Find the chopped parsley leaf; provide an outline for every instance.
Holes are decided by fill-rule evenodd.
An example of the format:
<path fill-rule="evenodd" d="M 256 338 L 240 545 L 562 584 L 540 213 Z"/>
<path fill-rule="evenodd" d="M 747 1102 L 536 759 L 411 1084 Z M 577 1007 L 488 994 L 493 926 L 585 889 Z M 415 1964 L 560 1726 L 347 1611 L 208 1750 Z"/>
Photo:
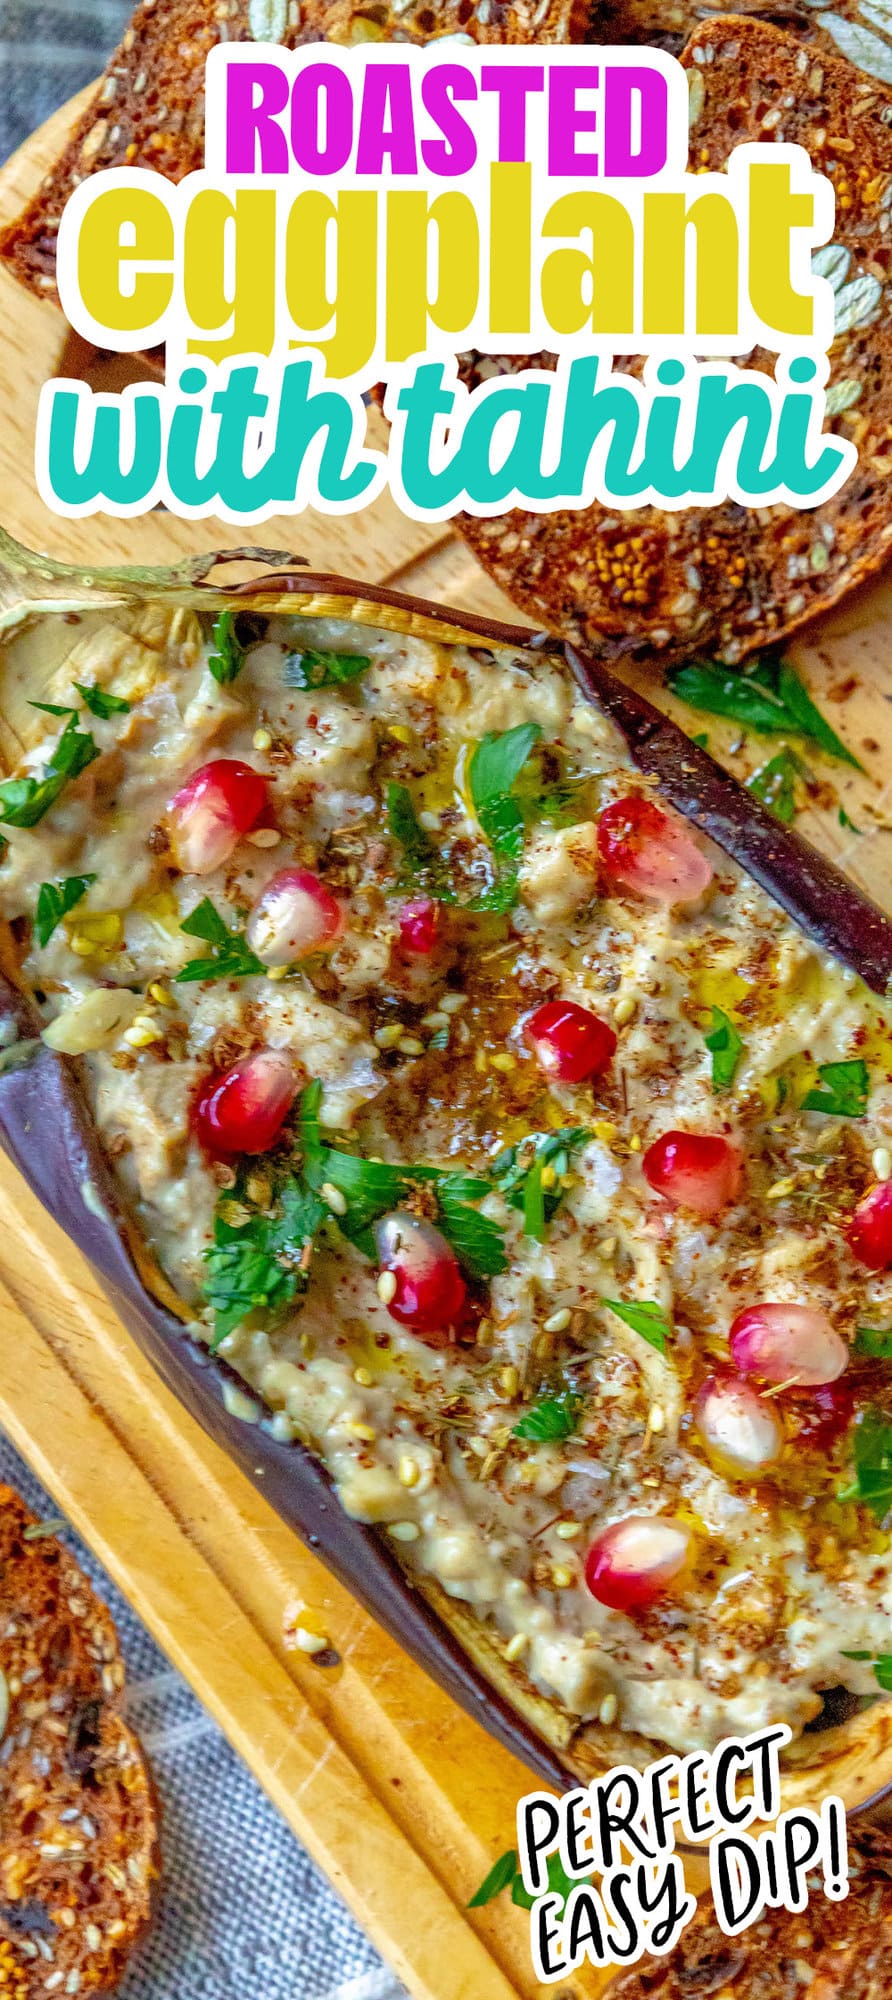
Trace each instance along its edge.
<path fill-rule="evenodd" d="M 849 831 L 859 837 L 863 836 L 865 830 L 857 827 L 848 814 L 844 807 L 840 805 L 838 811 L 838 823 L 844 829 Z"/>
<path fill-rule="evenodd" d="M 269 1213 L 256 1210 L 243 1221 L 227 1221 L 227 1213 L 247 1206 L 242 1189 L 221 1198 L 214 1221 L 214 1244 L 205 1254 L 207 1276 L 202 1290 L 216 1317 L 211 1352 L 255 1310 L 277 1319 L 282 1317 L 308 1285 L 307 1251 L 323 1223 L 330 1219 L 326 1206 L 295 1177 L 289 1177 L 279 1188 Z"/>
<path fill-rule="evenodd" d="M 59 883 L 45 882 L 40 885 L 36 911 L 35 928 L 39 944 L 44 947 L 65 915 L 80 901 L 89 886 L 97 879 L 95 873 L 66 878 Z"/>
<path fill-rule="evenodd" d="M 175 977 L 178 983 L 243 977 L 264 973 L 267 969 L 246 944 L 242 935 L 229 929 L 209 898 L 205 897 L 181 924 L 179 929 L 189 935 L 198 937 L 211 945 L 211 956 L 192 958 Z"/>
<path fill-rule="evenodd" d="M 76 711 L 34 702 L 30 705 L 68 718 L 41 777 L 30 776 L 8 779 L 0 784 L 0 822 L 15 827 L 30 828 L 36 825 L 55 802 L 67 782 L 79 776 L 100 753 L 92 735 L 79 729 Z"/>
<path fill-rule="evenodd" d="M 114 713 L 129 714 L 131 709 L 131 703 L 124 698 L 116 696 L 94 684 L 81 684 L 73 683 L 89 711 L 101 719 L 109 719 Z"/>
<path fill-rule="evenodd" d="M 495 1862 L 480 1886 L 468 1903 L 467 1908 L 476 1908 L 485 1906 L 506 1888 L 510 1887 L 518 1871 L 518 1860 L 515 1850 L 509 1850 L 502 1854 Z"/>
<path fill-rule="evenodd" d="M 715 1093 L 731 1087 L 745 1044 L 727 1013 L 714 1005 L 712 1009 L 712 1026 L 705 1036 L 705 1044 L 712 1057 L 712 1083 Z"/>
<path fill-rule="evenodd" d="M 212 631 L 212 642 L 216 650 L 208 658 L 209 671 L 218 684 L 225 685 L 234 681 L 243 666 L 245 649 L 239 644 L 234 631 L 234 611 L 227 609 L 220 613 L 214 623 Z"/>
<path fill-rule="evenodd" d="M 499 1857 L 468 1904 L 468 1908 L 482 1907 L 490 1902 L 506 1889 L 510 1888 L 512 1903 L 527 1910 L 532 1909 L 535 1899 L 525 1888 L 515 1851 L 510 1850 Z M 547 1891 L 562 1897 L 564 1904 L 572 1889 L 578 1886 L 581 1879 L 568 1876 L 558 1854 L 551 1854 L 547 1861 Z"/>
<path fill-rule="evenodd" d="M 892 1328 L 878 1329 L 865 1326 L 858 1326 L 853 1347 L 854 1354 L 874 1358 L 892 1359 Z"/>
<path fill-rule="evenodd" d="M 630 1303 L 603 1299 L 602 1304 L 607 1307 L 635 1332 L 661 1353 L 665 1354 L 668 1340 L 672 1331 L 671 1323 L 657 1302 L 649 1301 Z"/>
<path fill-rule="evenodd" d="M 284 664 L 284 681 L 287 686 L 307 690 L 346 684 L 360 676 L 371 664 L 371 656 L 307 649 L 287 653 Z"/>
<path fill-rule="evenodd" d="M 875 1657 L 867 1650 L 851 1651 L 842 1648 L 842 1656 L 853 1661 L 871 1662 L 877 1683 L 884 1692 L 892 1692 L 892 1654 L 880 1654 Z"/>
<path fill-rule="evenodd" d="M 536 1442 L 552 1442 L 566 1440 L 574 1431 L 581 1399 L 575 1392 L 567 1391 L 552 1397 L 544 1397 L 527 1411 L 513 1428 L 513 1435 L 521 1439 Z"/>
<path fill-rule="evenodd" d="M 809 1090 L 803 1098 L 801 1108 L 820 1112 L 832 1116 L 857 1118 L 865 1114 L 870 1086 L 869 1074 L 865 1062 L 859 1058 L 854 1060 L 820 1065 L 817 1071 L 823 1088 Z"/>
<path fill-rule="evenodd" d="M 400 783 L 390 782 L 387 787 L 386 802 L 388 829 L 391 836 L 403 849 L 404 864 L 399 884 L 404 888 L 424 890 L 441 903 L 453 903 L 456 899 L 448 864 L 418 819 L 409 788 Z"/>
<path fill-rule="evenodd" d="M 795 778 L 803 771 L 801 761 L 791 749 L 785 746 L 747 779 L 746 789 L 764 805 L 777 819 L 786 824 L 792 823 L 796 814 Z"/>
<path fill-rule="evenodd" d="M 853 1430 L 854 1478 L 850 1485 L 838 1493 L 839 1500 L 858 1500 L 872 1511 L 882 1525 L 892 1509 L 892 1426 L 880 1410 L 869 1407 Z"/>
<path fill-rule="evenodd" d="M 708 661 L 692 662 L 670 670 L 666 678 L 673 692 L 690 706 L 705 712 L 728 717 L 763 734 L 782 733 L 812 741 L 830 757 L 859 769 L 863 768 L 816 707 L 799 675 L 788 662 L 767 656 L 750 669 L 736 671 Z"/>
<path fill-rule="evenodd" d="M 520 804 L 512 795 L 512 788 L 542 733 L 539 724 L 525 723 L 501 733 L 487 733 L 476 748 L 469 764 L 469 784 L 475 812 L 494 859 L 494 878 L 488 889 L 473 899 L 472 908 L 505 912 L 516 903 L 518 877 L 524 842 L 524 819 Z"/>
<path fill-rule="evenodd" d="M 496 1156 L 490 1170 L 508 1205 L 524 1213 L 524 1234 L 538 1241 L 544 1241 L 546 1227 L 558 1209 L 564 1193 L 559 1183 L 568 1170 L 572 1151 L 592 1137 L 587 1128 L 565 1127 L 551 1132 L 534 1132 Z M 544 1167 L 552 1167 L 553 1173 L 547 1186 L 543 1184 L 542 1173 Z"/>

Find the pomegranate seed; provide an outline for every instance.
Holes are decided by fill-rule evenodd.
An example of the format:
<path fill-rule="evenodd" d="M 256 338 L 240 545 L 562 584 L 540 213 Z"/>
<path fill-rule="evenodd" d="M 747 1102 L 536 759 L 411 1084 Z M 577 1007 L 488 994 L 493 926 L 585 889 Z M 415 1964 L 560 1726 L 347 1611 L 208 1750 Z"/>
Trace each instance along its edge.
<path fill-rule="evenodd" d="M 642 1159 L 643 1172 L 650 1186 L 674 1204 L 688 1209 L 702 1217 L 713 1217 L 738 1197 L 741 1177 L 741 1158 L 738 1148 L 723 1137 L 672 1130 L 663 1135 L 648 1148 Z"/>
<path fill-rule="evenodd" d="M 246 939 L 249 946 L 266 965 L 286 965 L 332 946 L 343 931 L 344 919 L 341 906 L 317 875 L 308 870 L 289 868 L 275 874 L 252 908 L 246 927 Z"/>
<path fill-rule="evenodd" d="M 193 1123 L 198 1139 L 208 1153 L 216 1157 L 267 1152 L 275 1140 L 297 1094 L 297 1081 L 291 1060 L 283 1051 L 262 1047 L 226 1070 L 211 1077 L 202 1089 L 195 1106 Z"/>
<path fill-rule="evenodd" d="M 703 1384 L 695 1406 L 695 1426 L 710 1456 L 722 1469 L 733 1476 L 752 1477 L 779 1457 L 784 1441 L 784 1433 L 773 1406 L 760 1397 L 747 1381 L 727 1374 L 716 1374 Z"/>
<path fill-rule="evenodd" d="M 848 1361 L 848 1348 L 823 1310 L 794 1304 L 760 1303 L 736 1316 L 730 1331 L 730 1346 L 735 1367 L 744 1375 L 755 1375 L 774 1384 L 788 1383 L 808 1387 L 834 1382 L 844 1371 Z"/>
<path fill-rule="evenodd" d="M 612 1029 L 591 1011 L 572 1001 L 552 1001 L 538 1008 L 524 1023 L 524 1036 L 547 1075 L 561 1081 L 579 1082 L 602 1073 L 610 1062 L 617 1045 L 617 1038 Z"/>
<path fill-rule="evenodd" d="M 603 811 L 598 822 L 598 851 L 604 867 L 613 880 L 641 895 L 668 905 L 697 901 L 713 878 L 713 869 L 706 856 L 680 821 L 666 814 L 649 800 L 632 794 L 614 802 Z"/>
<path fill-rule="evenodd" d="M 691 1538 L 688 1530 L 677 1521 L 661 1517 L 632 1515 L 613 1524 L 598 1537 L 589 1550 L 585 1566 L 586 1585 L 594 1598 L 611 1609 L 626 1612 L 647 1608 L 663 1594 L 690 1562 Z"/>
<path fill-rule="evenodd" d="M 381 1271 L 396 1278 L 396 1290 L 385 1300 L 390 1316 L 435 1347 L 449 1346 L 466 1301 L 466 1287 L 456 1256 L 444 1236 L 432 1224 L 402 1211 L 394 1211 L 377 1222 L 374 1231 Z"/>
<path fill-rule="evenodd" d="M 184 872 L 201 875 L 213 872 L 227 860 L 242 836 L 252 828 L 268 805 L 266 780 L 250 766 L 236 759 L 219 759 L 202 766 L 175 795 L 167 806 L 172 853 L 177 866 Z"/>
<path fill-rule="evenodd" d="M 790 1402 L 798 1428 L 798 1439 L 808 1448 L 826 1453 L 848 1432 L 854 1419 L 857 1403 L 857 1391 L 850 1381 L 844 1380 L 830 1384 L 817 1386 L 811 1393 L 807 1404 L 792 1396 Z"/>
<path fill-rule="evenodd" d="M 855 1209 L 847 1230 L 847 1241 L 854 1256 L 869 1269 L 875 1271 L 886 1270 L 892 1263 L 892 1181 L 884 1181 L 870 1189 Z"/>
<path fill-rule="evenodd" d="M 403 905 L 398 913 L 399 949 L 405 955 L 411 957 L 427 957 L 434 951 L 439 940 L 440 918 L 440 905 L 431 899 L 422 897 L 410 901 Z"/>

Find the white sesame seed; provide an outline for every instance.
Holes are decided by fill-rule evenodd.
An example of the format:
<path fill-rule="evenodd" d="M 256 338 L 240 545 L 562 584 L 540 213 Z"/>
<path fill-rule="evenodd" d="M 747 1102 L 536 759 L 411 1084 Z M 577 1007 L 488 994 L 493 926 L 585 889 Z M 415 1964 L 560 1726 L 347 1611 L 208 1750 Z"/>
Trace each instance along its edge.
<path fill-rule="evenodd" d="M 321 1198 L 330 1211 L 337 1216 L 342 1217 L 347 1213 L 347 1202 L 343 1192 L 327 1181 L 322 1184 L 320 1191 Z"/>
<path fill-rule="evenodd" d="M 440 820 L 439 816 L 436 812 L 429 810 L 422 810 L 418 816 L 420 825 L 428 832 L 435 832 L 439 831 L 440 825 Z"/>
<path fill-rule="evenodd" d="M 872 1155 L 872 1162 L 873 1170 L 879 1181 L 886 1181 L 892 1178 L 892 1152 L 886 1147 L 878 1147 Z"/>
<path fill-rule="evenodd" d="M 574 1572 L 565 1565 L 556 1565 L 552 1572 L 552 1580 L 554 1587 L 562 1589 L 570 1587 L 574 1581 Z"/>
<path fill-rule="evenodd" d="M 582 1531 L 583 1523 L 570 1519 L 565 1519 L 556 1523 L 554 1531 L 558 1538 L 569 1541 L 576 1538 Z"/>
<path fill-rule="evenodd" d="M 627 1025 L 635 1016 L 638 1006 L 637 998 L 632 995 L 623 995 L 615 1003 L 613 1009 L 614 1022 L 619 1026 Z"/>
<path fill-rule="evenodd" d="M 423 1016 L 421 1025 L 433 1031 L 439 1031 L 449 1026 L 449 1015 L 440 1010 L 436 1010 Z"/>
<path fill-rule="evenodd" d="M 394 1271 L 382 1271 L 378 1277 L 376 1290 L 379 1298 L 384 1305 L 389 1305 L 395 1296 L 397 1289 L 397 1279 Z"/>
<path fill-rule="evenodd" d="M 253 829 L 246 837 L 248 842 L 259 849 L 271 849 L 280 844 L 282 836 L 278 829 L 268 826 Z"/>
<path fill-rule="evenodd" d="M 396 1046 L 399 1042 L 404 1033 L 403 1023 L 390 1023 L 378 1028 L 374 1033 L 373 1039 L 377 1047 L 381 1049 L 388 1049 Z"/>
<path fill-rule="evenodd" d="M 295 1642 L 297 1649 L 309 1655 L 314 1655 L 326 1649 L 330 1642 L 326 1636 L 312 1631 L 304 1627 L 298 1627 L 295 1634 Z"/>
<path fill-rule="evenodd" d="M 528 1643 L 527 1634 L 518 1631 L 507 1643 L 504 1656 L 506 1660 L 513 1663 L 521 1658 L 527 1647 Z"/>
<path fill-rule="evenodd" d="M 616 1718 L 618 1711 L 618 1700 L 616 1694 L 612 1692 L 606 1695 L 602 1701 L 598 1711 L 598 1720 L 605 1727 L 612 1725 Z"/>
<path fill-rule="evenodd" d="M 252 740 L 254 749 L 258 751 L 266 751 L 270 749 L 272 745 L 272 736 L 269 730 L 265 728 L 259 728 L 254 732 Z"/>
<path fill-rule="evenodd" d="M 655 1404 L 650 1407 L 648 1419 L 648 1427 L 652 1433 L 661 1433 L 665 1426 L 665 1413 L 661 1405 Z"/>
<path fill-rule="evenodd" d="M 366 1367 L 360 1366 L 353 1370 L 353 1378 L 356 1383 L 363 1387 L 368 1387 L 372 1386 L 373 1378 L 371 1371 Z"/>
<path fill-rule="evenodd" d="M 447 992 L 440 1001 L 440 1011 L 448 1015 L 459 1012 L 467 1003 L 467 996 L 461 993 Z"/>
<path fill-rule="evenodd" d="M 399 1052 L 408 1056 L 418 1056 L 424 1053 L 424 1044 L 420 1039 L 414 1036 L 402 1034 L 397 1044 Z"/>
<path fill-rule="evenodd" d="M 401 1484 L 409 1489 L 418 1483 L 420 1476 L 419 1466 L 414 1458 L 408 1454 L 403 1454 L 399 1460 L 398 1471 L 398 1476 Z"/>
<path fill-rule="evenodd" d="M 565 1307 L 558 1310 L 549 1317 L 543 1324 L 543 1332 L 554 1334 L 558 1334 L 564 1331 L 569 1327 L 571 1319 L 570 1309 Z"/>
<path fill-rule="evenodd" d="M 413 1542 L 419 1538 L 420 1530 L 416 1523 L 409 1521 L 399 1521 L 390 1524 L 388 1532 L 392 1538 L 405 1543 Z"/>

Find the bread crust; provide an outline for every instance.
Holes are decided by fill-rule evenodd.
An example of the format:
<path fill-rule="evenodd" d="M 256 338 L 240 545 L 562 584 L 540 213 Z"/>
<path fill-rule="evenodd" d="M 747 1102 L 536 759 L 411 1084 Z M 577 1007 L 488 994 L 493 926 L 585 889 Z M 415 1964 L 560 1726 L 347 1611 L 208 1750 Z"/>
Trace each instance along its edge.
<path fill-rule="evenodd" d="M 712 508 L 665 512 L 653 506 L 622 512 L 597 504 L 589 509 L 535 515 L 518 510 L 490 520 L 460 516 L 456 524 L 486 569 L 525 614 L 609 659 L 652 653 L 667 661 L 705 651 L 731 664 L 782 640 L 880 568 L 892 548 L 892 517 L 887 500 L 892 438 L 892 388 L 886 346 L 889 203 L 892 199 L 892 133 L 889 94 L 836 56 L 816 64 L 796 36 L 761 22 L 728 15 L 696 29 L 682 56 L 691 80 L 693 162 L 703 170 L 720 171 L 734 145 L 779 140 L 803 146 L 836 186 L 836 241 L 849 253 L 846 288 L 864 280 L 870 309 L 834 341 L 830 382 L 852 399 L 831 426 L 858 446 L 858 468 L 838 493 L 816 510 L 804 511 L 781 505 L 749 510 L 730 501 Z M 523 359 L 495 364 L 466 357 L 465 378 L 523 366 Z M 771 357 L 757 349 L 747 363 L 770 373 Z M 847 288 L 837 301 L 847 308 L 855 295 Z M 534 365 L 554 366 L 554 357 L 535 356 Z"/>
<path fill-rule="evenodd" d="M 55 1534 L 44 1534 L 20 1497 L 10 1487 L 0 1486 L 0 1667 L 10 1708 L 0 1744 L 0 1988 L 15 2000 L 43 2000 L 47 1980 L 58 1972 L 60 1991 L 106 1992 L 116 1985 L 151 1918 L 160 1868 L 157 1801 L 144 1753 L 123 1715 L 124 1670 L 112 1617 Z"/>

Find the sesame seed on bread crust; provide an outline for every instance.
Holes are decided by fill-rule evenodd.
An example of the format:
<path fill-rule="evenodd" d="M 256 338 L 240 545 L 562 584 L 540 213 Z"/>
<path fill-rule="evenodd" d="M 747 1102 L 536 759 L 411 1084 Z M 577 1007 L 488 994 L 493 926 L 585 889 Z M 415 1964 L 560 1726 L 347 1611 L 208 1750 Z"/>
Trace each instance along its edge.
<path fill-rule="evenodd" d="M 124 165 L 153 169 L 176 181 L 204 165 L 204 67 L 210 49 L 220 42 L 241 42 L 269 37 L 288 49 L 325 40 L 341 46 L 384 41 L 420 44 L 457 34 L 481 44 L 559 44 L 584 40 L 589 0 L 433 0 L 269 0 L 158 0 L 141 0 L 92 100 L 73 131 L 67 147 L 26 209 L 0 235 L 0 258 L 21 282 L 41 295 L 54 297 L 56 240 L 62 208 L 74 188 L 90 172 Z"/>
<path fill-rule="evenodd" d="M 738 2000 L 801 2000 L 806 1991 L 817 2000 L 886 2000 L 892 1988 L 892 1837 L 878 1828 L 858 1825 L 849 1828 L 849 1894 L 842 1901 L 826 1899 L 820 1879 L 809 1878 L 809 1902 L 801 1913 L 769 1909 L 756 1924 L 730 1938 L 706 1912 L 696 1917 L 672 1952 L 658 1959 L 648 1956 L 610 1987 L 610 2000 Z"/>
<path fill-rule="evenodd" d="M 837 338 L 832 349 L 830 382 L 837 411 L 829 426 L 858 445 L 859 465 L 839 493 L 817 509 L 799 511 L 783 505 L 748 510 L 730 501 L 712 508 L 664 512 L 653 506 L 622 512 L 602 507 L 538 515 L 517 510 L 491 519 L 458 518 L 457 525 L 483 564 L 523 613 L 608 657 L 648 651 L 669 660 L 703 650 L 731 663 L 780 640 L 882 565 L 892 547 L 889 480 L 892 469 L 892 380 L 888 350 L 892 200 L 892 97 L 841 58 L 823 58 L 819 65 L 796 37 L 763 22 L 726 15 L 698 28 L 682 54 L 691 86 L 691 155 L 694 166 L 719 171 L 734 146 L 749 140 L 798 142 L 834 183 L 837 207 Z M 524 364 L 467 358 L 464 379 Z M 747 364 L 770 370 L 771 358 L 757 349 Z"/>
<path fill-rule="evenodd" d="M 41 1533 L 23 1501 L 8 1487 L 0 1488 L 0 1708 L 9 1708 L 0 1737 L 0 1995 L 5 2000 L 42 2000 L 47 1991 L 87 1994 L 114 1988 L 151 1916 L 159 1868 L 157 1807 L 152 1782 L 139 1743 L 123 1717 L 124 1671 L 112 1618 L 56 1535 Z"/>

